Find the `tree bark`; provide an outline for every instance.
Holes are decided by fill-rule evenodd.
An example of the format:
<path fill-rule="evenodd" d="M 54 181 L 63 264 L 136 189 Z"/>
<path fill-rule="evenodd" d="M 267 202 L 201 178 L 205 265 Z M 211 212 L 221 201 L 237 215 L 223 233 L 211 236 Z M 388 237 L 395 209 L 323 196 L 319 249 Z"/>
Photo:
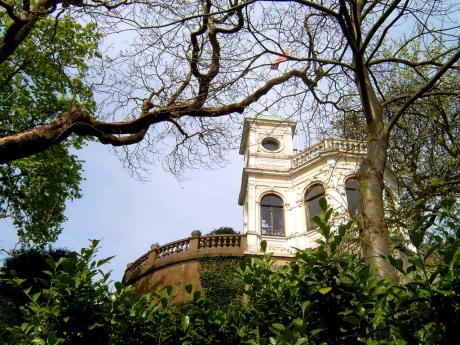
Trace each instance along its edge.
<path fill-rule="evenodd" d="M 382 256 L 387 256 L 391 254 L 389 244 L 388 227 L 385 220 L 383 194 L 384 188 L 384 181 L 383 177 L 386 164 L 386 160 L 387 144 L 386 139 L 376 136 L 368 140 L 368 151 L 367 156 L 362 162 L 357 175 L 360 187 L 360 192 L 363 203 L 363 215 L 362 228 L 360 231 L 360 241 L 363 255 L 365 259 L 369 264 L 373 272 L 381 276 L 386 276 L 391 279 L 395 280 L 395 271 L 389 262 L 385 260 Z"/>
<path fill-rule="evenodd" d="M 42 151 L 52 145 L 60 143 L 72 134 L 97 138 L 103 144 L 109 144 L 115 146 L 121 146 L 134 144 L 142 141 L 150 126 L 160 122 L 168 121 L 173 123 L 183 135 L 188 136 L 176 120 L 184 116 L 197 117 L 218 117 L 228 115 L 232 113 L 242 113 L 250 105 L 258 100 L 276 86 L 281 84 L 291 78 L 299 78 L 311 85 L 315 85 L 318 80 L 310 80 L 306 75 L 306 71 L 295 69 L 271 79 L 258 89 L 240 101 L 216 107 L 197 107 L 197 101 L 177 105 L 171 104 L 165 107 L 147 111 L 143 110 L 137 117 L 125 121 L 113 122 L 100 121 L 94 118 L 86 111 L 75 108 L 63 113 L 57 118 L 45 125 L 39 126 L 23 132 L 15 133 L 0 138 L 0 165 L 18 159 L 23 158 Z"/>
<path fill-rule="evenodd" d="M 13 21 L 10 25 L 4 28 L 4 35 L 0 42 L 0 64 L 7 60 L 15 51 L 20 44 L 26 39 L 40 18 L 48 16 L 50 12 L 53 12 L 56 7 L 61 1 L 59 0 L 41 0 L 31 6 L 29 10 L 24 10 L 17 16 L 14 15 L 13 8 L 11 6 L 10 17 Z"/>
<path fill-rule="evenodd" d="M 385 218 L 383 197 L 384 185 L 384 174 L 386 166 L 389 135 L 384 131 L 383 110 L 370 79 L 368 68 L 365 64 L 364 56 L 357 51 L 354 56 L 356 83 L 363 106 L 363 111 L 366 117 L 368 146 L 366 158 L 362 162 L 357 174 L 363 207 L 363 216 L 360 233 L 360 240 L 363 256 L 373 272 L 381 276 L 385 276 L 396 281 L 395 269 L 383 257 L 391 254 L 389 242 L 388 228 Z"/>

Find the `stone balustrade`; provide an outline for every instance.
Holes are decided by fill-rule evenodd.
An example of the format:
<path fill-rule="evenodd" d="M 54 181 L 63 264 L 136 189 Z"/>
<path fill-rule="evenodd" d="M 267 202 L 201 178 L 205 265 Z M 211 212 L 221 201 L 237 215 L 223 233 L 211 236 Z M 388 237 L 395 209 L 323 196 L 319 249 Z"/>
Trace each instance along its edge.
<path fill-rule="evenodd" d="M 241 235 L 213 235 L 209 236 L 201 237 L 199 241 L 199 248 L 208 248 L 231 247 L 241 247 Z"/>
<path fill-rule="evenodd" d="M 343 153 L 362 154 L 366 154 L 367 150 L 367 144 L 364 142 L 354 140 L 336 139 L 327 139 L 306 149 L 297 154 L 293 159 L 293 166 L 297 167 L 317 157 L 323 153 L 330 152 L 334 151 Z"/>
<path fill-rule="evenodd" d="M 225 234 L 204 236 L 198 231 L 193 231 L 191 237 L 173 242 L 160 246 L 157 244 L 152 245 L 150 251 L 143 255 L 133 263 L 129 264 L 123 278 L 123 283 L 132 283 L 139 277 L 147 273 L 168 265 L 174 264 L 209 256 L 242 256 L 246 248 L 246 235 L 234 234 Z"/>
<path fill-rule="evenodd" d="M 157 254 L 157 258 L 162 258 L 168 256 L 173 255 L 187 251 L 189 248 L 190 242 L 190 238 L 186 238 L 188 239 L 185 239 L 173 242 L 155 249 Z"/>

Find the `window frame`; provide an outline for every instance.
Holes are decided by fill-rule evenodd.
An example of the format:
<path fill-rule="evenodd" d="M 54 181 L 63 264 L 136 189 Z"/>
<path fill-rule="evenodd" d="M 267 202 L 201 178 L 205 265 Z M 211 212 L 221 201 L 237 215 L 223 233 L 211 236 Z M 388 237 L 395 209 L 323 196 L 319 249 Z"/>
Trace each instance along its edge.
<path fill-rule="evenodd" d="M 262 236 L 282 237 L 286 237 L 286 226 L 285 219 L 284 202 L 282 198 L 278 195 L 273 193 L 267 193 L 262 196 L 260 200 L 260 231 Z M 282 216 L 280 222 L 283 225 L 282 228 L 281 234 L 277 234 L 274 227 L 276 214 L 273 210 L 281 210 L 278 214 Z M 264 211 L 263 213 L 264 208 L 268 208 L 268 211 L 270 215 L 269 231 L 264 233 L 263 226 L 263 219 Z M 280 205 L 264 205 L 263 202 L 266 197 L 275 197 L 280 201 Z"/>
<path fill-rule="evenodd" d="M 344 182 L 345 194 L 347 201 L 347 208 L 349 215 L 353 218 L 357 218 L 362 216 L 363 212 L 363 204 L 361 196 L 359 192 L 359 182 L 356 176 L 350 176 L 346 178 Z M 350 208 L 350 200 L 349 193 L 354 193 L 356 192 L 359 198 L 359 207 L 358 211 L 355 215 Z M 348 184 L 350 180 L 355 180 L 358 186 L 354 187 L 350 187 L 346 184 Z"/>
<path fill-rule="evenodd" d="M 318 214 L 316 214 L 312 216 L 310 214 L 310 208 L 309 206 L 311 202 L 318 199 L 318 203 L 320 198 L 326 198 L 326 190 L 323 184 L 319 182 L 316 182 L 312 184 L 305 190 L 304 196 L 305 214 L 306 223 L 307 227 L 307 231 L 309 231 L 313 230 L 319 226 L 317 224 L 313 222 L 312 218 Z M 309 193 L 317 186 L 321 187 L 323 191 L 319 194 L 307 199 L 307 194 Z"/>
<path fill-rule="evenodd" d="M 262 139 L 260 143 L 262 148 L 265 152 L 274 153 L 276 153 L 282 150 L 281 142 L 279 139 L 272 137 L 266 137 Z M 277 147 L 274 149 L 270 149 L 265 146 L 267 143 L 269 144 L 273 144 Z"/>

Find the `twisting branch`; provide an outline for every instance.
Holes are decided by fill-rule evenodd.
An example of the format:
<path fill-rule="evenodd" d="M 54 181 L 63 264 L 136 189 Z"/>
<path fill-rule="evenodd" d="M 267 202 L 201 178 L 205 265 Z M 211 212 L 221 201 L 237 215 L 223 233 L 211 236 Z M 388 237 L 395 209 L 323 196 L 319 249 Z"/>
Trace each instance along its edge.
<path fill-rule="evenodd" d="M 68 138 L 71 134 L 96 137 L 104 144 L 109 144 L 115 146 L 127 145 L 139 142 L 143 139 L 149 127 L 155 124 L 167 121 L 176 125 L 176 118 L 187 116 L 196 117 L 218 117 L 235 113 L 241 113 L 249 106 L 268 93 L 272 88 L 285 82 L 291 78 L 299 78 L 309 85 L 314 85 L 317 81 L 309 79 L 306 75 L 306 71 L 300 70 L 292 70 L 282 75 L 270 80 L 264 85 L 240 101 L 217 107 L 197 107 L 194 101 L 184 104 L 167 106 L 144 113 L 132 120 L 117 122 L 107 122 L 99 121 L 91 117 L 88 112 L 79 110 L 75 108 L 68 112 L 64 112 L 60 117 L 48 124 L 23 132 L 0 138 L 0 164 L 28 156 L 41 151 Z"/>
<path fill-rule="evenodd" d="M 13 24 L 6 28 L 4 36 L 0 44 L 0 64 L 4 62 L 9 56 L 11 56 L 16 49 L 24 40 L 29 34 L 39 19 L 44 16 L 48 15 L 50 10 L 56 7 L 56 4 L 60 2 L 60 0 L 40 0 L 30 8 L 30 11 L 23 11 L 17 18 L 12 8 L 6 8 L 9 15 L 13 20 Z"/>
<path fill-rule="evenodd" d="M 185 132 L 185 131 L 179 123 L 174 119 L 171 118 L 167 120 L 167 121 L 172 123 L 177 129 L 185 138 L 189 138 L 189 136 L 187 132 Z"/>
<path fill-rule="evenodd" d="M 5 8 L 7 15 L 15 22 L 19 22 L 20 20 L 20 18 L 16 15 L 14 11 L 14 7 L 10 5 L 2 0 L 0 0 L 0 6 L 4 8 Z"/>

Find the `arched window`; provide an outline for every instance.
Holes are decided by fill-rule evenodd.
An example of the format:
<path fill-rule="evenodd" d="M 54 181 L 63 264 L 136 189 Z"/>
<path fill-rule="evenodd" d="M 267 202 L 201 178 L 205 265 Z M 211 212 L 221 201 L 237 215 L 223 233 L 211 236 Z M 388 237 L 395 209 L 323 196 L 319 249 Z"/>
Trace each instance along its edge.
<path fill-rule="evenodd" d="M 281 236 L 285 236 L 284 213 L 283 201 L 276 195 L 271 194 L 263 197 L 261 201 L 261 231 L 262 235 Z"/>
<path fill-rule="evenodd" d="M 312 218 L 323 213 L 319 203 L 320 199 L 325 196 L 325 191 L 323 186 L 319 184 L 315 184 L 308 189 L 305 194 L 306 215 L 307 219 L 307 226 L 310 230 L 316 227 L 316 223 L 313 222 Z"/>
<path fill-rule="evenodd" d="M 360 195 L 358 191 L 358 180 L 352 176 L 345 181 L 345 186 L 348 208 L 349 212 L 352 217 L 356 217 L 362 215 L 362 204 Z"/>

